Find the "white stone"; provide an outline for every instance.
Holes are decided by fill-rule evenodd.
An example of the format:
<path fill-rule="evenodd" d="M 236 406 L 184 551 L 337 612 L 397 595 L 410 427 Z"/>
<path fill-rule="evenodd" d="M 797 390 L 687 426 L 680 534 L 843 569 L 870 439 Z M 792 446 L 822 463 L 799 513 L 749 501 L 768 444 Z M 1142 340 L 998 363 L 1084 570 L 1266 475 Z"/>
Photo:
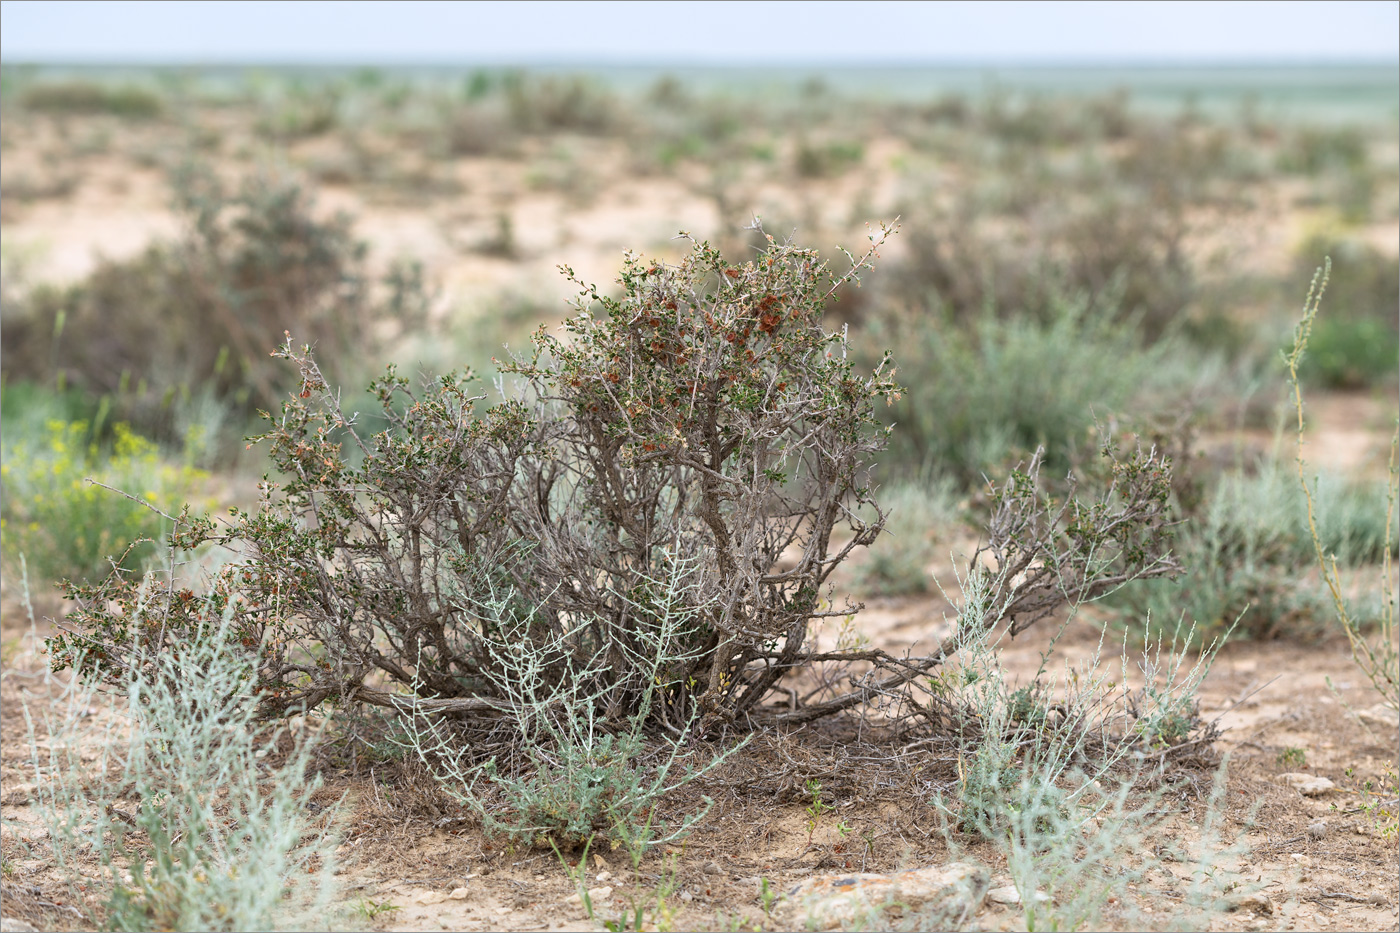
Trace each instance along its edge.
<path fill-rule="evenodd" d="M 1014 885 L 1008 885 L 988 890 L 986 900 L 993 903 L 1008 905 L 1019 905 L 1022 901 L 1020 893 Z M 1034 894 L 1033 900 L 1038 904 L 1050 901 L 1051 897 L 1043 891 L 1037 890 Z"/>
<path fill-rule="evenodd" d="M 1278 781 L 1298 790 L 1301 795 L 1309 797 L 1319 796 L 1336 789 L 1336 785 L 1329 779 L 1303 773 L 1292 772 L 1279 775 Z"/>
<path fill-rule="evenodd" d="M 826 930 L 847 926 L 894 901 L 913 911 L 932 905 L 954 912 L 973 913 L 982 903 L 989 885 L 989 874 L 984 867 L 962 862 L 886 874 L 851 873 L 827 875 L 811 878 L 794 887 L 783 896 L 779 914 L 789 929 L 813 928 Z"/>
<path fill-rule="evenodd" d="M 1359 719 L 1366 724 L 1392 730 L 1400 728 L 1400 712 L 1383 703 L 1378 703 L 1367 709 L 1361 711 L 1357 714 Z"/>

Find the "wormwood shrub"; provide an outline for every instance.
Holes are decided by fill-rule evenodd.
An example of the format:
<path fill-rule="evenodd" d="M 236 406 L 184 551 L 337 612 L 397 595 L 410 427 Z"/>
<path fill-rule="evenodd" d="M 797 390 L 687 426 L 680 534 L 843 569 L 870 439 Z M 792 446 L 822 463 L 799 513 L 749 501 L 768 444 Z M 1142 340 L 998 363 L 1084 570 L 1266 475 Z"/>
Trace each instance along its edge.
<path fill-rule="evenodd" d="M 128 490 L 160 510 L 173 513 L 196 495 L 209 476 L 205 472 L 161 459 L 154 444 L 136 434 L 124 422 L 113 425 L 111 447 L 99 445 L 96 428 L 85 421 L 48 420 L 36 436 L 21 422 L 6 425 L 0 479 L 3 495 L 0 516 L 5 566 L 12 571 L 23 554 L 31 575 L 45 582 L 104 578 L 115 564 L 127 571 L 140 570 L 157 553 L 157 541 L 174 529 L 159 513 L 113 490 Z M 87 481 L 89 477 L 107 485 L 108 490 Z"/>
<path fill-rule="evenodd" d="M 1153 383 L 1161 360 L 1170 352 L 1165 346 L 1144 347 L 1134 324 L 1117 319 L 1116 309 L 1079 300 L 1058 299 L 1043 321 L 1029 315 L 1006 318 L 985 315 L 972 327 L 930 326 L 926 316 L 891 311 L 869 321 L 872 337 L 900 349 L 899 360 L 905 371 L 921 373 L 887 417 L 899 427 L 893 438 L 892 458 L 918 469 L 946 472 L 969 486 L 1044 446 L 1047 465 L 1059 475 L 1082 459 L 1096 420 L 1124 407 L 1145 386 Z M 1114 366 L 1100 365 L 1111 358 Z"/>
<path fill-rule="evenodd" d="M 921 684 L 920 717 L 935 724 L 927 743 L 942 744 L 956 759 L 956 777 L 933 800 L 954 853 L 961 849 L 960 833 L 987 840 L 1002 857 L 1016 887 L 1027 929 L 1102 929 L 1108 912 L 1132 918 L 1134 887 L 1161 865 L 1161 832 L 1172 811 L 1165 803 L 1171 791 L 1168 761 L 1205 757 L 1217 732 L 1200 719 L 1196 695 L 1221 643 L 1217 639 L 1189 665 L 1182 654 L 1191 636 L 1149 648 L 1138 662 L 1143 686 L 1128 689 L 1129 658 L 1125 648 L 1119 673 L 1102 664 L 1099 650 L 1085 661 L 1057 672 L 1049 666 L 1056 635 L 1030 683 L 1015 685 L 998 663 L 993 637 L 977 621 L 986 616 L 995 592 L 994 574 L 974 570 L 964 580 L 958 625 L 970 631 L 956 662 Z M 1193 912 L 1209 907 L 1210 893 L 1191 890 L 1182 905 Z M 1200 844 L 1201 860 L 1209 864 L 1208 844 Z"/>
<path fill-rule="evenodd" d="M 709 798 L 671 825 L 656 813 L 667 795 L 717 766 L 745 743 L 738 743 L 698 767 L 678 736 L 664 738 L 659 748 L 649 748 L 644 731 L 652 708 L 665 692 L 669 673 L 692 658 L 677 652 L 699 620 L 680 603 L 687 568 L 679 564 L 668 579 L 654 582 L 662 610 L 654 630 L 639 629 L 633 644 L 620 643 L 642 686 L 638 707 L 620 724 L 605 715 L 618 691 L 607 682 L 603 650 L 580 660 L 570 648 L 570 633 L 561 633 L 550 642 L 520 636 L 538 623 L 536 608 L 520 604 L 513 591 L 496 592 L 486 579 L 473 599 L 485 618 L 491 619 L 487 649 L 499 666 L 489 674 L 513 720 L 513 733 L 523 750 L 522 761 L 493 757 L 479 764 L 452 732 L 426 715 L 407 719 L 407 744 L 432 768 L 447 792 L 479 817 L 486 832 L 537 845 L 572 848 L 605 841 L 626 848 L 637 861 L 651 847 L 679 839 L 712 805 Z"/>
<path fill-rule="evenodd" d="M 96 680 L 75 678 L 56 686 L 57 699 L 26 709 L 39 808 L 60 871 L 70 874 L 71 903 L 86 905 L 93 892 L 106 901 L 89 923 L 116 930 L 225 930 L 334 928 L 336 895 L 334 847 L 329 816 L 315 817 L 307 805 L 320 783 L 305 777 L 312 744 L 300 740 L 276 767 L 277 736 L 255 728 L 252 691 L 256 674 L 218 620 L 176 651 L 131 663 L 119 681 L 126 701 L 118 716 L 93 718 L 90 714 L 100 699 Z"/>

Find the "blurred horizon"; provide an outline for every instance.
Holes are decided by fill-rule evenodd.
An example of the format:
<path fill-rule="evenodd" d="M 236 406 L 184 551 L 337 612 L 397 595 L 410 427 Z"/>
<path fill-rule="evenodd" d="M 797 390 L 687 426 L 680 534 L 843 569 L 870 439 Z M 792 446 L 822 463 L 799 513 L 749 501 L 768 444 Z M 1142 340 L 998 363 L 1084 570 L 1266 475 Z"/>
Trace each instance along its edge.
<path fill-rule="evenodd" d="M 227 2 L 180 3 L 7 0 L 0 9 L 0 57 L 8 64 L 323 66 L 627 67 L 810 68 L 848 67 L 1037 68 L 1383 65 L 1400 62 L 1400 5 L 1384 2 L 1303 2 L 1262 5 L 1250 2 L 1147 2 L 1126 4 L 1073 0 L 1058 3 L 992 2 L 891 3 L 877 0 L 854 7 L 824 1 L 795 6 L 766 2 L 678 2 L 645 7 L 615 2 L 428 3 L 406 0 L 395 3 Z"/>

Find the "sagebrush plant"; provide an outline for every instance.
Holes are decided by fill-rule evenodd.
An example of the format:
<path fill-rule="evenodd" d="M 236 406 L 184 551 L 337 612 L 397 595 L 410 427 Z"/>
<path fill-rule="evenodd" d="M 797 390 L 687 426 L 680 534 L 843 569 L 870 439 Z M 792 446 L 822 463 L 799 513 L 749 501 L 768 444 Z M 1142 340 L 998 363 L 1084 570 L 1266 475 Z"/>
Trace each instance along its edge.
<path fill-rule="evenodd" d="M 95 720 L 89 714 L 106 702 L 96 679 L 75 678 L 52 682 L 57 698 L 43 706 L 25 705 L 38 805 L 60 871 L 69 875 L 75 903 L 88 903 L 77 885 L 95 882 L 101 912 L 91 918 L 117 930 L 184 929 L 221 930 L 335 928 L 337 895 L 333 809 L 315 817 L 308 805 L 320 782 L 307 778 L 312 742 L 292 739 L 290 752 L 279 751 L 278 735 L 255 728 L 253 691 L 256 675 L 224 625 L 215 624 L 174 650 L 126 668 L 121 683 L 124 699 L 112 716 Z M 97 859 L 101 872 L 93 878 L 88 859 Z"/>
<path fill-rule="evenodd" d="M 1096 419 L 1108 419 L 1156 381 L 1156 374 L 1170 351 L 1167 344 L 1144 347 L 1134 322 L 1117 319 L 1115 306 L 1090 304 L 1083 298 L 1055 298 L 1041 318 L 1026 314 L 1004 317 L 985 315 L 961 327 L 945 315 L 938 326 L 930 326 L 930 313 L 887 309 L 866 324 L 873 338 L 898 348 L 901 369 L 921 374 L 887 416 L 896 426 L 890 460 L 908 469 L 937 471 L 973 488 L 987 474 L 996 475 L 1042 446 L 1050 469 L 1059 476 L 1093 453 Z M 1100 365 L 1111 357 L 1114 366 Z"/>
<path fill-rule="evenodd" d="M 643 629 L 617 648 L 641 685 L 640 704 L 623 718 L 616 713 L 631 702 L 622 686 L 606 676 L 609 652 L 600 644 L 591 657 L 580 659 L 574 649 L 575 630 L 544 639 L 530 634 L 543 626 L 539 608 L 522 603 L 512 590 L 497 591 L 489 580 L 481 580 L 460 598 L 472 601 L 486 620 L 486 650 L 497 664 L 484 674 L 500 692 L 499 709 L 509 724 L 498 730 L 508 749 L 521 748 L 524 755 L 480 760 L 480 750 L 464 748 L 449 724 L 427 714 L 406 720 L 406 743 L 435 772 L 446 792 L 476 814 L 486 832 L 529 844 L 567 849 L 590 844 L 625 848 L 637 862 L 651 847 L 680 840 L 711 806 L 709 797 L 670 825 L 656 813 L 669 794 L 717 766 L 745 744 L 741 741 L 700 764 L 682 741 L 692 722 L 668 723 L 672 735 L 649 749 L 646 734 L 652 707 L 674 692 L 674 671 L 685 666 L 701 611 L 683 606 L 688 567 L 678 563 L 669 579 L 653 582 L 651 601 L 663 611 L 654 630 Z M 652 606 L 636 605 L 637 612 L 651 611 Z M 577 619 L 576 631 L 587 624 Z"/>
<path fill-rule="evenodd" d="M 125 423 L 112 424 L 110 444 L 99 440 L 100 422 L 48 420 L 36 434 L 22 420 L 6 425 L 0 474 L 3 496 L 0 514 L 4 564 L 12 571 L 22 554 L 35 581 L 48 585 L 65 579 L 101 581 L 115 567 L 138 572 L 159 552 L 160 543 L 174 528 L 160 513 L 178 511 L 183 503 L 194 501 L 210 477 L 206 472 L 162 458 L 155 444 L 137 434 Z M 135 500 L 115 490 L 126 490 Z"/>
<path fill-rule="evenodd" d="M 956 834 L 967 833 L 991 842 L 1003 857 L 1019 896 L 1026 929 L 1103 929 L 1106 912 L 1133 917 L 1132 887 L 1162 862 L 1145 854 L 1171 814 L 1164 806 L 1166 762 L 1208 749 L 1216 730 L 1200 719 L 1195 695 L 1213 660 L 1218 640 L 1188 667 L 1176 641 L 1164 657 L 1161 642 L 1139 662 L 1143 686 L 1130 690 L 1126 649 L 1121 672 L 1114 677 L 1102 666 L 1100 652 L 1056 675 L 1049 666 L 1057 633 L 1030 683 L 1016 686 L 997 661 L 994 640 L 978 624 L 995 592 L 987 574 L 974 571 L 963 579 L 960 626 L 975 635 L 964 640 L 957 662 L 924 683 L 923 718 L 931 719 L 957 759 L 957 778 L 932 802 L 945 820 L 945 832 L 955 853 L 962 848 Z"/>

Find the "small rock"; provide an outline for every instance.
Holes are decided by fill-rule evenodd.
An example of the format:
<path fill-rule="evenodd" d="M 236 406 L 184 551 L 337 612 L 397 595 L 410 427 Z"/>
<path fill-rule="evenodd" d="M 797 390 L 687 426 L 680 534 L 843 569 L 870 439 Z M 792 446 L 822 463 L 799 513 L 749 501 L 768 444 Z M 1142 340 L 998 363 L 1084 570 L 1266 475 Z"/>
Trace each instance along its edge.
<path fill-rule="evenodd" d="M 588 890 L 588 896 L 591 901 L 601 901 L 611 897 L 614 889 L 610 886 L 600 886 Z M 580 894 L 576 893 L 565 899 L 566 903 L 574 905 L 582 905 L 582 898 Z"/>
<path fill-rule="evenodd" d="M 1004 886 L 989 890 L 986 896 L 986 900 L 993 903 L 1007 905 L 1017 905 L 1021 903 L 1021 898 L 1018 890 L 1013 886 Z"/>
<path fill-rule="evenodd" d="M 1369 708 L 1358 712 L 1358 719 L 1367 724 L 1393 730 L 1400 728 L 1400 712 L 1383 703 L 1379 703 Z"/>
<path fill-rule="evenodd" d="M 694 900 L 694 896 L 691 892 L 687 890 L 688 891 L 682 891 L 680 895 L 680 899 L 685 902 L 690 902 Z"/>
<path fill-rule="evenodd" d="M 707 861 L 702 865 L 702 870 L 705 874 L 718 875 L 722 873 L 722 870 L 716 861 Z"/>
<path fill-rule="evenodd" d="M 1321 840 L 1327 835 L 1328 829 L 1328 824 L 1326 819 L 1318 819 L 1309 824 L 1307 831 L 1308 836 L 1314 840 Z"/>
<path fill-rule="evenodd" d="M 25 921 L 14 918 L 5 917 L 0 919 L 0 930 L 4 933 L 39 933 L 36 927 Z"/>
<path fill-rule="evenodd" d="M 0 804 L 17 806 L 29 803 L 33 796 L 37 786 L 31 782 L 14 786 L 6 792 L 0 800 Z"/>
<path fill-rule="evenodd" d="M 892 900 L 900 902 L 909 910 L 918 910 L 932 904 L 950 913 L 972 914 L 983 902 L 990 880 L 986 868 L 959 862 L 946 865 L 897 872 L 887 875 L 862 873 L 827 875 L 811 878 L 788 891 L 780 908 L 782 919 L 790 929 L 812 928 L 827 929 L 849 926 L 863 916 Z"/>
<path fill-rule="evenodd" d="M 448 899 L 448 895 L 442 892 L 436 891 L 425 891 L 418 894 L 414 899 L 414 903 L 424 906 L 430 906 L 442 903 Z"/>
<path fill-rule="evenodd" d="M 1298 790 L 1303 796 L 1312 797 L 1319 796 L 1335 789 L 1336 785 L 1329 779 L 1302 773 L 1289 772 L 1279 775 L 1278 780 L 1283 783 Z"/>
<path fill-rule="evenodd" d="M 612 876 L 612 872 L 605 870 L 598 873 L 594 879 L 598 882 L 607 882 Z"/>
<path fill-rule="evenodd" d="M 986 898 L 990 902 L 1008 905 L 1018 905 L 1022 903 L 1022 899 L 1020 893 L 1015 886 L 1008 885 L 989 891 Z M 1032 898 L 1035 904 L 1042 904 L 1052 901 L 1051 896 L 1040 890 L 1036 890 Z"/>
<path fill-rule="evenodd" d="M 1244 894 L 1233 894 L 1225 897 L 1225 909 L 1231 911 L 1246 909 L 1253 910 L 1259 913 L 1272 916 L 1274 911 L 1273 905 L 1270 899 L 1264 895 L 1256 892 Z"/>
<path fill-rule="evenodd" d="M 465 900 L 469 895 L 469 889 L 466 887 L 457 887 L 448 894 L 448 899 L 455 900 Z"/>

